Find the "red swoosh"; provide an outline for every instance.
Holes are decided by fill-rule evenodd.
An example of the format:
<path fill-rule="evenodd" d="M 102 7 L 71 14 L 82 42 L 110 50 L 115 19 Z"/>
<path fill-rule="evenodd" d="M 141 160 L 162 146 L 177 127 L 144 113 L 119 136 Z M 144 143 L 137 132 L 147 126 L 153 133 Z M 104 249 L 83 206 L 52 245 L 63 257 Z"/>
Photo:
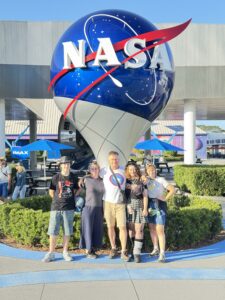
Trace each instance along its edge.
<path fill-rule="evenodd" d="M 189 19 L 189 20 L 182 24 L 168 29 L 157 30 L 155 31 L 149 32 L 136 36 L 126 39 L 116 43 L 113 45 L 115 52 L 122 50 L 127 41 L 135 37 L 135 38 L 144 39 L 148 42 L 152 41 L 156 39 L 164 38 L 170 34 L 170 33 L 174 33 L 174 36 L 168 39 L 169 40 L 180 34 L 183 30 L 184 31 L 191 21 L 191 19 Z M 71 63 L 71 68 L 61 70 L 51 81 L 48 87 L 49 92 L 51 88 L 56 82 L 59 79 L 70 71 L 76 68 Z M 85 61 L 86 63 L 91 61 L 95 59 L 97 52 L 93 52 L 85 57 Z"/>
<path fill-rule="evenodd" d="M 154 31 L 145 33 L 134 37 L 137 38 L 144 39 L 148 42 L 156 40 L 160 40 L 153 44 L 137 52 L 123 60 L 121 63 L 122 65 L 137 55 L 150 49 L 156 46 L 164 43 L 174 38 L 178 35 L 183 31 L 184 31 L 191 21 L 191 19 L 184 23 L 174 27 Z M 98 78 L 92 83 L 85 88 L 79 93 L 77 94 L 67 107 L 64 113 L 64 118 L 66 118 L 67 114 L 74 103 L 85 93 L 93 87 L 100 82 L 110 74 L 114 72 L 114 71 L 121 66 L 115 66 Z M 75 68 L 71 63 L 71 69 L 65 69 L 59 72 L 52 80 L 49 86 L 49 89 L 54 85 L 56 81 L 66 74 L 68 72 Z M 129 40 L 133 38 L 133 37 L 121 41 L 114 44 L 113 46 L 116 52 L 124 48 L 125 43 Z M 85 61 L 87 62 L 92 60 L 96 57 L 96 52 L 86 55 Z"/>

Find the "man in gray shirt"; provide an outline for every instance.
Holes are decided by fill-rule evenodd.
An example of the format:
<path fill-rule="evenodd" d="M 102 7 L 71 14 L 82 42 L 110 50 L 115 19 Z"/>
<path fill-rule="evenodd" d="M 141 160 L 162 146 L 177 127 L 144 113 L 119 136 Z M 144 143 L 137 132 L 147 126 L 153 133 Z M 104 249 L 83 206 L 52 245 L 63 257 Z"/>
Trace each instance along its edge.
<path fill-rule="evenodd" d="M 8 195 L 8 191 L 10 190 L 11 184 L 11 168 L 8 166 L 4 157 L 0 157 L 0 200 L 2 200 L 6 199 Z"/>

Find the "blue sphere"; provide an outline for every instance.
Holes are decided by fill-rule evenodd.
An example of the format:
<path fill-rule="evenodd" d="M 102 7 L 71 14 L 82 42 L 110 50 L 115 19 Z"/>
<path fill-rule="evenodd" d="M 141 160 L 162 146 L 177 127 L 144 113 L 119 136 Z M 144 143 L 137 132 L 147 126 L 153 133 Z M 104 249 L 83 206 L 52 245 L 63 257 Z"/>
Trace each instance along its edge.
<path fill-rule="evenodd" d="M 138 116 L 151 121 L 157 118 L 168 102 L 174 83 L 174 68 L 172 55 L 168 44 L 165 44 L 164 48 L 171 67 L 170 69 L 166 69 L 158 63 L 154 68 L 150 67 L 154 53 L 154 47 L 146 52 L 146 62 L 144 66 L 137 68 L 125 68 L 124 64 L 120 65 L 111 75 L 113 77 L 108 76 L 83 95 L 79 101 L 86 101 L 118 109 Z M 157 30 L 155 26 L 143 18 L 133 13 L 119 10 L 103 10 L 92 13 L 80 19 L 69 27 L 59 40 L 54 52 L 51 65 L 51 79 L 61 71 L 64 65 L 63 42 L 72 41 L 78 49 L 78 40 L 85 40 L 85 56 L 97 51 L 99 43 L 98 38 L 110 38 L 113 45 L 118 42 L 138 35 Z M 77 68 L 70 71 L 56 82 L 53 88 L 54 96 L 61 97 L 65 97 L 73 99 L 76 95 L 111 68 L 107 66 L 105 62 L 101 62 L 101 66 L 93 66 L 93 61 L 89 61 L 86 68 Z M 121 63 L 127 56 L 123 49 L 115 53 Z M 115 84 L 112 77 L 121 83 L 120 87 Z M 150 46 L 152 42 L 147 42 L 146 46 Z"/>

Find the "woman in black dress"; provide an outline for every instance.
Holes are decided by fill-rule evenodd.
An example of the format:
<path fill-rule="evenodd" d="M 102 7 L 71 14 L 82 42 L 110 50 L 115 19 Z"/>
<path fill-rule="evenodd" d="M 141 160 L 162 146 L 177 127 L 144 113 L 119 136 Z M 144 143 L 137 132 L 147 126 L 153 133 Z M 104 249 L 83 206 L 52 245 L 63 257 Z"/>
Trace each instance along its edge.
<path fill-rule="evenodd" d="M 126 177 L 126 188 L 125 190 L 127 198 L 127 213 L 128 217 L 127 218 L 128 223 L 129 235 L 133 245 L 133 253 L 132 258 L 138 263 L 142 261 L 140 255 L 143 243 L 143 236 L 144 224 L 147 223 L 148 210 L 148 204 L 147 189 L 141 180 L 141 173 L 139 167 L 134 163 L 130 164 L 130 162 L 126 167 L 125 171 Z"/>
<path fill-rule="evenodd" d="M 103 200 L 102 202 L 104 191 L 104 187 L 103 180 L 99 176 L 100 169 L 98 164 L 94 160 L 89 167 L 90 175 L 85 177 L 84 182 L 84 186 L 86 191 L 85 204 L 82 212 L 81 223 L 81 229 L 80 248 L 86 249 L 86 253 L 88 258 L 97 258 L 96 249 L 100 249 L 102 245 L 103 231 Z"/>

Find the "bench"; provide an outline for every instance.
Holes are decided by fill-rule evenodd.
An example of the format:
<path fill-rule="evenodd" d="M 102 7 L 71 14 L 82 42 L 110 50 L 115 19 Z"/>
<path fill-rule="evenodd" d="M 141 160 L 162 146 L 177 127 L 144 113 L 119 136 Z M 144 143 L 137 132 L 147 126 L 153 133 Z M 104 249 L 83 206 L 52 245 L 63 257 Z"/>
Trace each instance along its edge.
<path fill-rule="evenodd" d="M 199 158 L 197 158 L 195 163 L 198 164 L 202 164 L 202 160 Z"/>
<path fill-rule="evenodd" d="M 38 191 L 45 191 L 46 195 L 47 193 L 47 192 L 49 189 L 49 187 L 45 186 L 36 186 L 38 187 L 33 187 L 32 190 L 32 195 L 34 191 L 36 195 Z"/>
<path fill-rule="evenodd" d="M 168 163 L 164 162 L 157 162 L 156 164 L 156 168 L 160 170 L 159 171 L 161 174 L 165 168 L 169 174 L 172 169 L 172 167 L 169 167 Z"/>

